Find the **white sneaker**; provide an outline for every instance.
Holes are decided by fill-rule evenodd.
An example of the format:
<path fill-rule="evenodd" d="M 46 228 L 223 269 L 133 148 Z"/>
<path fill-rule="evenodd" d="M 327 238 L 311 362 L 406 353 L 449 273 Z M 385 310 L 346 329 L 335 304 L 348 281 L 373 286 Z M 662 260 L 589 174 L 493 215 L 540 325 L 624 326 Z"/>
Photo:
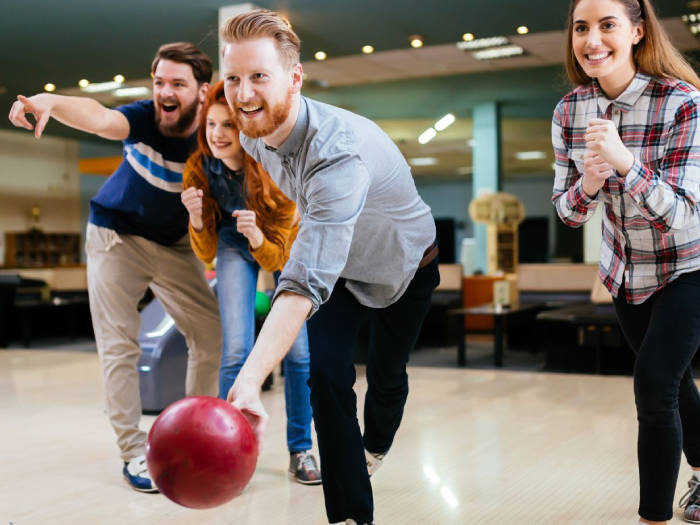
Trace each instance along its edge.
<path fill-rule="evenodd" d="M 373 453 L 365 450 L 365 454 L 368 473 L 370 477 L 380 468 L 386 455 L 387 454 Z"/>
<path fill-rule="evenodd" d="M 159 492 L 152 480 L 146 464 L 146 460 L 145 455 L 140 455 L 125 463 L 123 469 L 123 474 L 128 483 L 136 490 L 142 492 Z"/>

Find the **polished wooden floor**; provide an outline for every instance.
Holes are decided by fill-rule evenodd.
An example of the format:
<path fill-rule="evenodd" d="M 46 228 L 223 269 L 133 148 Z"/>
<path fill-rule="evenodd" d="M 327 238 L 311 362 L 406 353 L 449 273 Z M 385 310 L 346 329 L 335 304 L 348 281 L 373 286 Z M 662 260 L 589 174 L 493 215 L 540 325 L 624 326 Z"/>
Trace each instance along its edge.
<path fill-rule="evenodd" d="M 631 378 L 548 374 L 544 373 L 428 368 L 410 368 L 411 391 L 404 421 L 386 463 L 373 479 L 376 508 L 375 520 L 379 525 L 504 524 L 636 524 L 637 486 L 635 450 L 636 428 Z M 103 412 L 98 362 L 95 353 L 63 350 L 0 350 L 0 525 L 119 524 L 196 524 L 313 525 L 326 523 L 321 488 L 304 486 L 288 481 L 281 380 L 263 397 L 272 417 L 256 473 L 243 495 L 218 509 L 199 511 L 179 507 L 161 495 L 146 495 L 130 490 L 121 477 L 121 465 L 111 429 Z M 682 494 L 689 469 L 683 464 L 677 493 Z M 151 425 L 154 417 L 143 417 L 144 429 Z M 364 381 L 358 381 L 358 393 L 364 390 Z"/>

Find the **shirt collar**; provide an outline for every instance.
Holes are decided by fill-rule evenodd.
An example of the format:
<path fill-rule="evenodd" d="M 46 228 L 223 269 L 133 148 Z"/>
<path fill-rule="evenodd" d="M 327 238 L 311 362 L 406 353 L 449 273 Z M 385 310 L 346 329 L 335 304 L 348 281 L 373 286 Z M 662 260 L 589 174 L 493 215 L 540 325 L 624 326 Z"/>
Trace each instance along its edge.
<path fill-rule="evenodd" d="M 235 175 L 241 172 L 243 170 L 236 171 L 229 169 L 221 160 L 211 156 L 207 155 L 202 155 L 202 166 L 205 172 L 220 176 L 224 176 L 230 173 Z"/>
<path fill-rule="evenodd" d="M 302 147 L 308 126 L 308 115 L 307 102 L 305 97 L 301 96 L 300 101 L 298 114 L 296 122 L 290 134 L 278 148 L 274 148 L 270 146 L 264 145 L 267 150 L 275 152 L 279 155 L 285 157 L 289 156 L 293 157 Z"/>
<path fill-rule="evenodd" d="M 612 104 L 624 112 L 629 111 L 639 99 L 646 89 L 651 79 L 649 75 L 638 71 L 628 86 L 618 97 L 611 101 L 606 96 L 600 87 L 596 79 L 593 84 L 598 106 L 602 114 L 605 114 L 610 104 Z"/>

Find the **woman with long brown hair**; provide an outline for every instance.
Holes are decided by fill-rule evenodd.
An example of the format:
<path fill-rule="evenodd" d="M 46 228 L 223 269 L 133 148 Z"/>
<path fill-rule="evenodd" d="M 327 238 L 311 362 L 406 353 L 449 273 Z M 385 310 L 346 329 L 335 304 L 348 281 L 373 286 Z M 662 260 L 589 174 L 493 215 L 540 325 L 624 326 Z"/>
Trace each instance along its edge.
<path fill-rule="evenodd" d="M 182 200 L 189 213 L 191 244 L 196 255 L 205 262 L 210 262 L 216 257 L 217 289 L 223 332 L 223 346 L 218 395 L 225 399 L 254 344 L 255 332 L 255 295 L 259 268 L 276 272 L 284 266 L 298 229 L 298 220 L 295 204 L 284 196 L 267 174 L 241 147 L 237 130 L 232 123 L 230 110 L 224 96 L 223 81 L 210 86 L 204 105 L 198 136 L 198 149 L 189 157 L 184 171 Z M 307 334 L 304 327 L 284 360 L 285 395 L 287 418 L 287 439 L 290 456 L 289 475 L 302 484 L 320 484 L 321 476 L 311 449 L 311 418 L 310 393 L 307 383 L 309 375 L 309 352 Z"/>
<path fill-rule="evenodd" d="M 600 202 L 604 207 L 599 276 L 613 296 L 618 319 L 624 335 L 637 355 L 634 372 L 634 389 L 639 428 L 638 449 L 640 484 L 639 523 L 665 523 L 673 517 L 672 507 L 682 450 L 693 470 L 689 491 L 682 501 L 686 521 L 700 524 L 700 396 L 693 379 L 691 363 L 700 345 L 700 137 L 698 119 L 700 79 L 678 51 L 674 49 L 657 18 L 649 0 L 572 0 L 569 10 L 566 71 L 577 88 L 563 98 L 554 111 L 552 137 L 556 160 L 553 200 L 560 218 L 573 228 L 587 222 Z"/>

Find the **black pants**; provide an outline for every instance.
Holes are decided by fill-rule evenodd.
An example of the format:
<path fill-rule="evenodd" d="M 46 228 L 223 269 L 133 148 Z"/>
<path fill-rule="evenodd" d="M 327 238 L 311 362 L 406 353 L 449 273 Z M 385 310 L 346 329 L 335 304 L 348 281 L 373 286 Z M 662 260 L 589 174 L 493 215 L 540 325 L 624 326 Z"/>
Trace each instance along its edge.
<path fill-rule="evenodd" d="M 382 453 L 388 451 L 401 421 L 408 392 L 407 362 L 430 304 L 432 292 L 440 281 L 436 260 L 417 271 L 408 288 L 399 300 L 386 308 L 376 309 L 361 305 L 347 289 L 343 278 L 337 282 L 329 299 L 307 323 L 310 352 L 310 375 L 311 401 L 320 455 L 325 503 L 328 519 L 332 523 L 353 519 L 359 523 L 371 523 L 373 519 L 373 498 L 363 449 Z M 370 322 L 370 341 L 368 351 L 367 374 L 368 387 L 364 412 L 365 432 L 363 438 L 357 419 L 356 397 L 353 390 L 356 376 L 352 358 L 357 333 L 367 318 Z"/>
<path fill-rule="evenodd" d="M 682 275 L 639 305 L 628 304 L 621 289 L 614 306 L 624 335 L 637 355 L 634 370 L 634 388 L 639 426 L 638 441 L 638 456 L 640 476 L 640 516 L 651 521 L 670 520 L 673 515 L 672 508 L 682 449 L 691 466 L 700 467 L 700 396 L 693 380 L 691 362 L 700 344 L 700 271 Z"/>

